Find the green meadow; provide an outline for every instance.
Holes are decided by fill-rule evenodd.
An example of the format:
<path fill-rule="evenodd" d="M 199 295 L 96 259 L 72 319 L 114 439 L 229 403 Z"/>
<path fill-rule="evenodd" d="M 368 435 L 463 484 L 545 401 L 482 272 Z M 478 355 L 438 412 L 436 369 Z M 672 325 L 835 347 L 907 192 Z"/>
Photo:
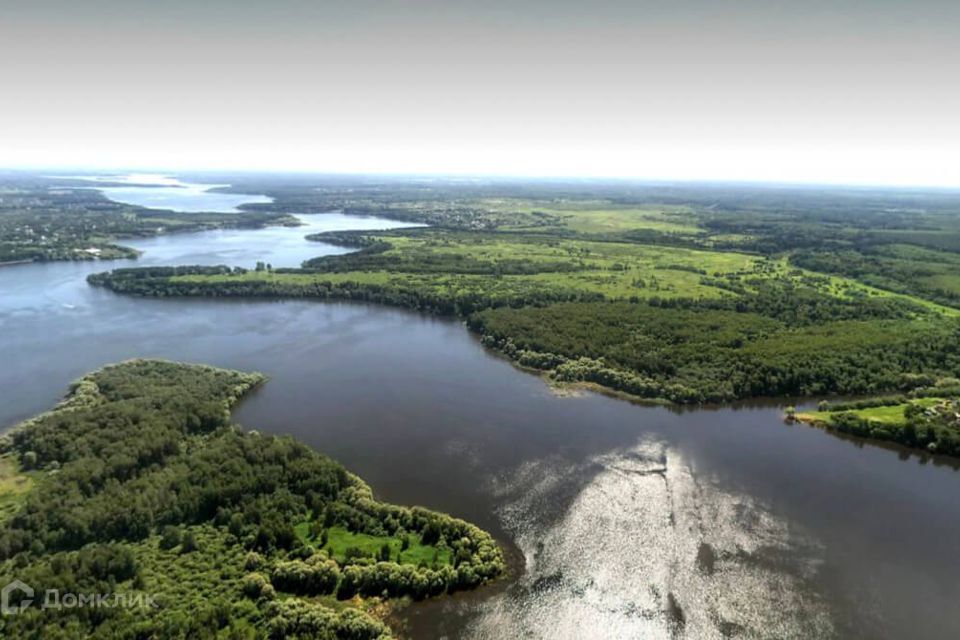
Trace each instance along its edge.
<path fill-rule="evenodd" d="M 868 296 L 895 296 L 950 313 L 955 313 L 934 304 L 893 293 L 840 276 L 827 276 L 791 266 L 787 258 L 638 243 L 592 241 L 539 235 L 437 231 L 427 230 L 398 233 L 381 233 L 374 236 L 390 245 L 374 259 L 352 264 L 349 257 L 324 262 L 317 271 L 289 272 L 248 271 L 243 273 L 175 276 L 174 281 L 209 284 L 221 281 L 246 281 L 306 285 L 321 283 L 406 287 L 441 296 L 490 296 L 521 300 L 535 291 L 598 295 L 607 300 L 639 300 L 655 298 L 712 299 L 756 291 L 758 284 L 769 281 L 812 288 L 830 296 L 852 300 Z"/>
<path fill-rule="evenodd" d="M 341 564 L 345 564 L 350 556 L 380 558 L 385 546 L 389 549 L 389 559 L 400 564 L 423 565 L 434 567 L 452 564 L 453 559 L 449 547 L 425 544 L 419 534 L 410 534 L 403 536 L 382 536 L 350 531 L 343 527 L 333 526 L 326 529 L 326 544 L 321 544 L 322 536 L 310 534 L 311 522 L 302 522 L 295 526 L 296 533 L 304 543 L 312 545 L 319 550 L 327 551 L 331 557 Z"/>
<path fill-rule="evenodd" d="M 21 471 L 21 466 L 16 457 L 8 454 L 0 456 L 0 522 L 4 521 L 17 511 L 34 483 L 29 474 Z"/>

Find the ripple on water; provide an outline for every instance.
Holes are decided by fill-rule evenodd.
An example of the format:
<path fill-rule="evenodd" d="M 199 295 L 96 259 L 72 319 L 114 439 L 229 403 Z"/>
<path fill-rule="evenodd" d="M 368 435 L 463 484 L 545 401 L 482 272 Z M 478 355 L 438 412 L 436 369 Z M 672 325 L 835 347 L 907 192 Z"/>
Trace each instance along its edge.
<path fill-rule="evenodd" d="M 614 638 L 831 637 L 834 631 L 826 604 L 806 583 L 819 569 L 817 544 L 797 534 L 753 499 L 720 490 L 711 482 L 695 475 L 688 462 L 676 451 L 659 442 L 645 442 L 632 449 L 603 455 L 576 466 L 554 459 L 526 464 L 512 479 L 500 481 L 493 489 L 508 500 L 500 515 L 525 556 L 526 571 L 513 588 L 483 604 L 471 631 L 473 638 L 501 638 L 504 628 L 512 629 L 519 638 Z M 570 503 L 559 520 L 550 521 L 551 507 L 558 499 Z M 592 475 L 585 483 L 574 479 Z"/>

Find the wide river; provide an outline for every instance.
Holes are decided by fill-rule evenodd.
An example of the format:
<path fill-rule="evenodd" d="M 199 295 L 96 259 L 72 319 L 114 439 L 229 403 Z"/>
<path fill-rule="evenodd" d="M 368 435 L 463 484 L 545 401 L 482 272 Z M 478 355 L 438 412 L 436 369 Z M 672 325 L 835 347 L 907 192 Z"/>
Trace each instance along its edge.
<path fill-rule="evenodd" d="M 687 411 L 642 407 L 594 394 L 558 398 L 543 382 L 484 350 L 460 323 L 379 306 L 299 301 L 150 300 L 124 297 L 86 286 L 85 275 L 132 262 L 31 264 L 0 268 L 0 425 L 7 426 L 55 404 L 73 378 L 107 363 L 138 356 L 186 360 L 267 373 L 272 381 L 241 404 L 234 416 L 248 428 L 293 435 L 326 452 L 369 481 L 382 499 L 444 510 L 490 529 L 510 551 L 514 571 L 498 585 L 410 607 L 401 622 L 414 638 L 842 638 L 960 638 L 960 476 L 952 465 L 837 437 L 805 425 L 784 425 L 780 408 L 763 406 Z M 389 221 L 323 214 L 301 217 L 309 227 L 199 233 L 129 242 L 144 252 L 138 264 L 210 264 L 294 266 L 307 257 L 343 251 L 302 237 L 320 229 L 387 228 Z M 124 200 L 142 205 L 135 188 L 124 188 Z"/>

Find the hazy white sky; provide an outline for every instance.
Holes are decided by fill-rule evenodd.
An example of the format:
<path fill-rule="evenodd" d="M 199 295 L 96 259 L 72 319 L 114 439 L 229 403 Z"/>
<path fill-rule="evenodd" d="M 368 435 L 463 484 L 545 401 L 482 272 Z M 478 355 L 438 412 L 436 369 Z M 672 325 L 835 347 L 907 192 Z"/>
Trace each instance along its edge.
<path fill-rule="evenodd" d="M 0 166 L 241 169 L 609 176 L 679 179 L 720 179 L 960 185 L 960 2 L 871 0 L 611 1 L 574 2 L 359 0 L 340 1 L 146 0 L 0 0 Z"/>

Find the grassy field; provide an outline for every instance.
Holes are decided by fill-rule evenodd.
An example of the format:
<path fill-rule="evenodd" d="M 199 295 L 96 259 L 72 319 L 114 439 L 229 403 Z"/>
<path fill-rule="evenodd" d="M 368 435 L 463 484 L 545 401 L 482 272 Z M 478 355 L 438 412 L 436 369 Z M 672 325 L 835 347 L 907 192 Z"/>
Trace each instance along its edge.
<path fill-rule="evenodd" d="M 327 529 L 328 543 L 320 548 L 318 538 L 310 536 L 310 522 L 302 522 L 295 526 L 295 531 L 300 539 L 328 552 L 332 558 L 342 564 L 347 561 L 347 549 L 355 549 L 367 556 L 378 557 L 384 545 L 390 546 L 390 559 L 401 564 L 440 566 L 452 564 L 452 555 L 449 548 L 423 544 L 421 536 L 417 534 L 407 535 L 408 549 L 402 549 L 403 541 L 400 537 L 390 536 L 380 536 L 351 532 L 342 527 L 334 526 Z"/>
<path fill-rule="evenodd" d="M 680 205 L 654 204 L 642 207 L 628 206 L 618 206 L 606 200 L 557 200 L 487 199 L 476 203 L 490 210 L 504 213 L 513 212 L 531 215 L 538 214 L 538 227 L 553 230 L 565 229 L 583 234 L 614 234 L 643 229 L 688 235 L 699 235 L 705 231 L 697 224 L 696 214 L 691 207 Z M 530 228 L 522 223 L 503 226 L 503 230 L 517 230 Z"/>
<path fill-rule="evenodd" d="M 0 456 L 0 522 L 5 521 L 15 513 L 33 484 L 33 480 L 28 474 L 21 472 L 20 467 L 14 456 L 10 455 Z"/>
<path fill-rule="evenodd" d="M 735 291 L 754 292 L 759 282 L 774 280 L 811 287 L 835 297 L 854 300 L 864 297 L 896 296 L 954 315 L 958 311 L 900 294 L 895 294 L 840 276 L 828 276 L 793 267 L 785 257 L 773 258 L 747 254 L 623 242 L 605 242 L 519 234 L 467 233 L 427 230 L 398 234 L 376 234 L 391 246 L 379 256 L 380 261 L 355 270 L 341 270 L 318 273 L 290 273 L 250 272 L 226 275 L 191 275 L 174 278 L 183 282 L 214 282 L 221 280 L 277 281 L 305 285 L 318 282 L 403 286 L 446 296 L 492 295 L 504 298 L 524 298 L 539 290 L 603 295 L 606 300 L 630 300 L 682 298 L 708 299 L 733 296 Z M 426 273 L 421 266 L 428 260 L 443 266 Z M 510 273 L 511 265 L 523 264 L 525 273 Z M 473 272 L 458 273 L 461 265 L 471 265 Z"/>
<path fill-rule="evenodd" d="M 442 294 L 465 294 L 473 291 L 508 296 L 512 293 L 523 295 L 529 288 L 598 293 L 610 299 L 665 297 L 720 297 L 729 294 L 722 289 L 701 283 L 702 277 L 708 273 L 727 275 L 752 272 L 763 259 L 745 255 L 643 245 L 565 240 L 539 242 L 521 237 L 487 238 L 452 237 L 448 235 L 438 238 L 425 234 L 421 237 L 388 237 L 393 247 L 383 256 L 412 262 L 426 254 L 457 260 L 467 258 L 487 264 L 494 270 L 498 264 L 510 261 L 526 261 L 534 272 L 525 274 L 418 273 L 404 272 L 402 262 L 389 270 L 370 270 L 312 274 L 273 274 L 261 272 L 249 272 L 238 277 L 249 279 L 283 279 L 292 282 L 356 282 L 366 284 L 401 284 Z M 208 281 L 222 276 L 183 276 L 184 281 Z M 557 270 L 558 264 L 567 270 Z"/>
<path fill-rule="evenodd" d="M 906 403 L 842 411 L 834 411 L 830 410 L 798 413 L 796 418 L 808 422 L 819 422 L 827 424 L 831 424 L 834 417 L 840 413 L 851 413 L 863 419 L 895 427 L 902 427 L 906 425 L 906 421 L 904 413 L 907 407 L 911 404 L 927 407 L 935 405 L 941 398 L 919 398 Z"/>
<path fill-rule="evenodd" d="M 693 213 L 687 207 L 672 207 L 674 208 L 642 209 L 631 208 L 619 209 L 561 210 L 547 210 L 562 219 L 563 226 L 579 233 L 594 234 L 618 233 L 631 230 L 646 229 L 682 234 L 699 234 L 703 230 L 694 224 L 695 220 Z"/>

